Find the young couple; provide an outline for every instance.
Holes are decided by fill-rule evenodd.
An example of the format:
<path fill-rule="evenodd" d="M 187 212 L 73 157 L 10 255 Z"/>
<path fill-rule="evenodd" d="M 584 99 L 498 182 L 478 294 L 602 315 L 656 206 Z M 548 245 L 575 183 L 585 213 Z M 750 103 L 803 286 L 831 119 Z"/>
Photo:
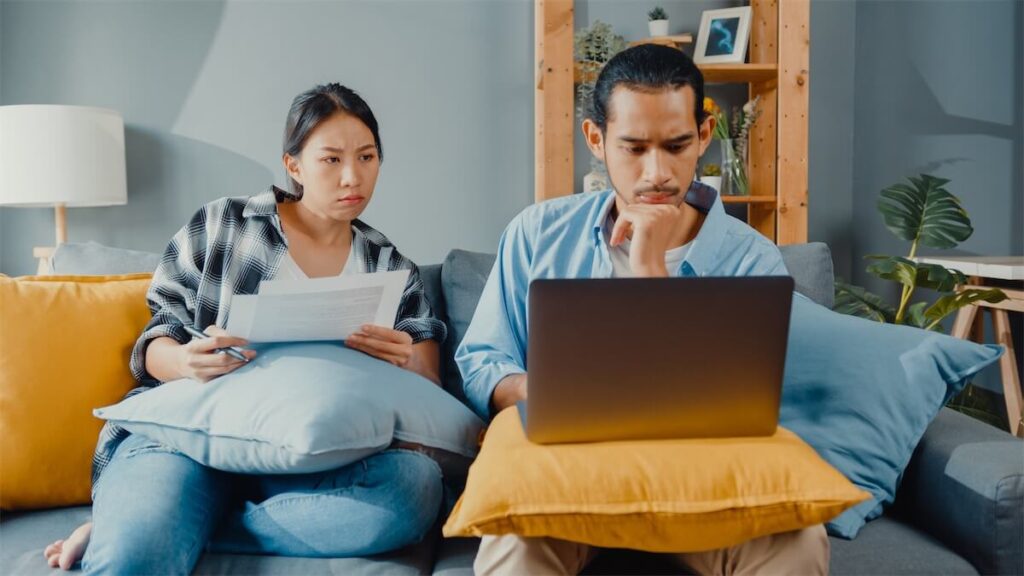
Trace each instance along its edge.
<path fill-rule="evenodd" d="M 502 237 L 497 258 L 469 331 L 455 354 L 471 407 L 486 419 L 527 396 L 526 309 L 528 281 L 540 277 L 719 276 L 786 274 L 778 249 L 748 226 L 726 215 L 716 192 L 693 181 L 697 163 L 710 142 L 715 120 L 703 112 L 703 77 L 688 55 L 671 48 L 643 44 L 620 53 L 607 64 L 597 80 L 593 106 L 582 126 L 590 151 L 607 165 L 613 190 L 549 201 L 528 208 L 509 225 Z M 134 346 L 130 364 L 141 393 L 169 379 L 191 378 L 205 383 L 245 364 L 215 349 L 248 344 L 223 331 L 232 294 L 253 294 L 263 279 L 322 277 L 401 269 L 411 270 L 394 329 L 368 326 L 344 344 L 439 382 L 439 345 L 446 337 L 445 325 L 433 316 L 415 265 L 397 251 L 384 235 L 357 219 L 372 198 L 383 155 L 377 120 L 355 91 L 330 83 L 298 95 L 288 112 L 282 160 L 290 181 L 289 192 L 274 187 L 248 198 L 222 198 L 204 206 L 171 240 L 146 296 L 154 316 Z M 94 456 L 93 520 L 44 550 L 49 565 L 69 569 L 79 561 L 85 573 L 190 573 L 204 551 L 331 557 L 364 556 L 397 549 L 420 540 L 434 524 L 442 506 L 442 476 L 437 463 L 421 453 L 393 447 L 345 467 L 323 473 L 267 476 L 231 474 L 208 468 L 171 449 L 107 423 Z M 701 573 L 823 574 L 828 571 L 829 543 L 822 526 L 760 538 L 728 549 L 678 555 L 681 562 Z M 575 574 L 595 555 L 589 546 L 548 538 L 484 537 L 474 567 L 478 573 Z M 183 325 L 206 329 L 214 338 L 191 340 Z"/>

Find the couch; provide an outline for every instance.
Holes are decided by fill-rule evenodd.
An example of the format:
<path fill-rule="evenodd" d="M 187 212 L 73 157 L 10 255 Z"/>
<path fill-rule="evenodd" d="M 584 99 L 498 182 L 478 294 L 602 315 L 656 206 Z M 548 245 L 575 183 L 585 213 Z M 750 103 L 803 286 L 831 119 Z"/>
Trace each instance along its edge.
<path fill-rule="evenodd" d="M 869 523 L 854 541 L 832 538 L 831 571 L 836 574 L 1024 574 L 1024 443 L 1007 433 L 945 408 L 927 429 L 902 480 L 896 503 L 883 517 Z M 394 553 L 368 558 L 324 559 L 205 554 L 196 570 L 196 574 L 429 574 L 452 576 L 470 575 L 477 544 L 475 539 L 443 539 L 439 525 L 422 542 Z M 436 313 L 447 322 L 450 331 L 442 362 L 445 388 L 464 401 L 459 374 L 452 360 L 454 348 L 466 331 L 492 263 L 493 255 L 453 250 L 442 265 L 422 266 L 421 272 Z M 89 517 L 89 507 L 0 513 L 0 574 L 53 574 L 42 558 L 43 546 L 63 536 Z M 153 270 L 159 256 L 87 244 L 62 246 L 53 259 L 54 272 L 62 274 L 98 274 Z M 818 302 L 831 307 L 834 282 L 831 255 L 823 243 L 787 246 L 781 250 L 799 291 Z M 635 573 L 679 573 L 679 569 L 656 555 L 618 549 L 601 555 L 584 572 L 592 574 Z"/>

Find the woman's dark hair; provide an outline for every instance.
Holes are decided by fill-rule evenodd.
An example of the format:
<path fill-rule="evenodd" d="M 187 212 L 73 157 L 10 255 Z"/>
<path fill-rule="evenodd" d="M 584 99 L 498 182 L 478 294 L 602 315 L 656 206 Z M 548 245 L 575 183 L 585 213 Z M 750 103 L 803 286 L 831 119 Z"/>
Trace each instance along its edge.
<path fill-rule="evenodd" d="M 296 96 L 291 105 L 285 126 L 283 145 L 283 153 L 296 157 L 300 154 L 310 133 L 322 122 L 337 112 L 343 112 L 353 116 L 363 122 L 373 135 L 379 159 L 384 160 L 378 124 L 369 106 L 356 92 L 338 83 L 330 83 L 317 86 Z M 303 190 L 302 185 L 290 178 L 292 193 L 298 197 L 302 196 Z"/>
<path fill-rule="evenodd" d="M 704 89 L 703 75 L 691 58 L 680 50 L 662 45 L 642 44 L 620 52 L 606 63 L 596 81 L 589 118 L 605 133 L 612 112 L 609 108 L 609 102 L 614 89 L 620 85 L 632 90 L 650 93 L 690 86 L 695 94 L 694 113 L 697 124 L 702 123 L 706 115 L 703 109 Z"/>

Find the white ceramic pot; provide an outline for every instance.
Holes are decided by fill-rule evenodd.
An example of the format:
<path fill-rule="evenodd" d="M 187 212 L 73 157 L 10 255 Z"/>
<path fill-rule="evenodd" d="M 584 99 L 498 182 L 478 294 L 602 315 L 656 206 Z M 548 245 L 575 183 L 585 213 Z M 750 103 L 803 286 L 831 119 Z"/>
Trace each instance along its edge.
<path fill-rule="evenodd" d="M 701 183 L 715 189 L 717 191 L 721 192 L 722 178 L 721 176 L 702 176 L 699 180 Z"/>
<path fill-rule="evenodd" d="M 650 35 L 652 37 L 661 37 L 668 36 L 669 20 L 654 20 L 648 22 Z"/>

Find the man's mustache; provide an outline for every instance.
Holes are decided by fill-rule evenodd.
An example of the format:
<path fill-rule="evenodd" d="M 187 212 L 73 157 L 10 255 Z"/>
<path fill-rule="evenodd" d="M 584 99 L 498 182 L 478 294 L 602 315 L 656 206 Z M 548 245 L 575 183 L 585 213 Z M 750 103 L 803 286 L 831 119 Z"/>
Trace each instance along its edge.
<path fill-rule="evenodd" d="M 680 193 L 681 189 L 678 187 L 668 187 L 651 186 L 647 187 L 635 189 L 634 194 L 638 195 L 645 194 L 666 194 L 675 195 Z"/>

